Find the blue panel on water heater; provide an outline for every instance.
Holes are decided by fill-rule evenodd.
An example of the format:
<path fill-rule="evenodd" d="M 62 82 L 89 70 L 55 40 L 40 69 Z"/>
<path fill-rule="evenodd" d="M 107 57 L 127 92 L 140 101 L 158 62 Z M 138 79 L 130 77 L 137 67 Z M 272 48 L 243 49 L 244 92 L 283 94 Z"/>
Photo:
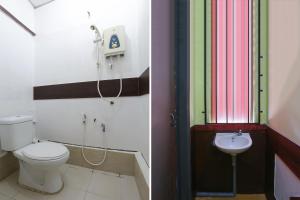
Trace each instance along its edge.
<path fill-rule="evenodd" d="M 124 26 L 116 26 L 104 30 L 103 34 L 104 38 L 104 53 L 105 57 L 115 56 L 120 55 L 124 55 L 125 51 L 125 30 Z"/>
<path fill-rule="evenodd" d="M 110 41 L 109 46 L 110 49 L 114 49 L 120 47 L 120 42 L 118 36 L 115 34 L 114 33 L 111 37 Z"/>

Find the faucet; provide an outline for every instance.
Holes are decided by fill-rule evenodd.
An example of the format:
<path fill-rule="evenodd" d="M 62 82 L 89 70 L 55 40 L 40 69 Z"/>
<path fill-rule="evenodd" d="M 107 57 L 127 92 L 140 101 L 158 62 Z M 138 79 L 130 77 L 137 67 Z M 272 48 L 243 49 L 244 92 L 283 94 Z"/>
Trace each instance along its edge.
<path fill-rule="evenodd" d="M 242 134 L 242 130 L 240 128 L 239 132 L 235 133 L 237 137 L 238 136 L 241 136 Z"/>
<path fill-rule="evenodd" d="M 105 132 L 106 131 L 106 127 L 104 123 L 101 123 L 102 132 Z"/>
<path fill-rule="evenodd" d="M 232 137 L 232 142 L 234 142 L 236 137 L 241 136 L 242 136 L 242 131 L 240 128 L 239 132 L 235 132 L 233 136 Z"/>

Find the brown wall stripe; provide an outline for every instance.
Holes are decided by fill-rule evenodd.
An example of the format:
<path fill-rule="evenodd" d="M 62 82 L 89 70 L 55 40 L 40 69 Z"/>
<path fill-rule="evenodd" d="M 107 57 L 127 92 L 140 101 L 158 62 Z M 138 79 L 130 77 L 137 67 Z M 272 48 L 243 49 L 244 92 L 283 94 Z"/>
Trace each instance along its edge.
<path fill-rule="evenodd" d="M 19 20 L 11 13 L 1 5 L 0 6 L 0 10 L 13 20 L 28 32 L 33 36 L 37 35 L 36 34 L 24 24 Z"/>
<path fill-rule="evenodd" d="M 82 82 L 51 85 L 41 86 L 37 86 L 33 88 L 34 100 L 57 99 L 83 98 L 94 98 L 99 97 L 97 90 L 97 81 L 90 81 L 86 82 Z M 140 96 L 149 93 L 149 67 L 140 77 L 134 78 L 123 78 L 123 89 L 121 95 L 122 97 L 129 96 Z M 106 80 L 100 81 L 100 88 L 102 93 L 104 97 L 112 97 L 117 95 L 119 91 L 120 85 L 119 79 L 114 79 L 112 80 Z"/>
<path fill-rule="evenodd" d="M 149 92 L 149 68 L 147 68 L 142 74 L 139 78 L 139 91 L 140 95 L 148 94 Z"/>

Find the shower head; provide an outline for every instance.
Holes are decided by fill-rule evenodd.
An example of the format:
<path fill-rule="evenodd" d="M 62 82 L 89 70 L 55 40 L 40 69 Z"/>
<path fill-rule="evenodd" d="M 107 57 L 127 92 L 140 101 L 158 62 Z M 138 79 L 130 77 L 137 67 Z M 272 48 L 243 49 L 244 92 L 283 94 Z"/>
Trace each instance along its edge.
<path fill-rule="evenodd" d="M 91 25 L 90 28 L 91 30 L 95 30 L 96 29 L 95 25 Z"/>
<path fill-rule="evenodd" d="M 95 25 L 91 25 L 90 28 L 91 30 L 95 31 L 96 37 L 96 39 L 94 41 L 95 43 L 101 41 L 102 41 L 102 37 L 99 30 Z"/>
<path fill-rule="evenodd" d="M 90 28 L 92 30 L 98 33 L 100 33 L 98 29 L 95 25 L 91 25 Z"/>

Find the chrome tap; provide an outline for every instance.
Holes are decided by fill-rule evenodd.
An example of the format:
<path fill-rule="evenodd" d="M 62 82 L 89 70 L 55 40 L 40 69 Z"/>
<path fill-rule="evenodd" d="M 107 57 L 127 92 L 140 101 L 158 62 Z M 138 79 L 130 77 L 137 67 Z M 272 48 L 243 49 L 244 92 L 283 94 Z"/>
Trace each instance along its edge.
<path fill-rule="evenodd" d="M 240 128 L 239 132 L 236 133 L 236 136 L 241 136 L 242 134 L 242 130 Z"/>
<path fill-rule="evenodd" d="M 239 130 L 239 132 L 235 132 L 231 139 L 232 139 L 232 142 L 234 142 L 236 137 L 241 136 L 242 136 L 242 130 Z"/>
<path fill-rule="evenodd" d="M 105 132 L 106 131 L 106 127 L 104 123 L 101 123 L 102 132 Z"/>

